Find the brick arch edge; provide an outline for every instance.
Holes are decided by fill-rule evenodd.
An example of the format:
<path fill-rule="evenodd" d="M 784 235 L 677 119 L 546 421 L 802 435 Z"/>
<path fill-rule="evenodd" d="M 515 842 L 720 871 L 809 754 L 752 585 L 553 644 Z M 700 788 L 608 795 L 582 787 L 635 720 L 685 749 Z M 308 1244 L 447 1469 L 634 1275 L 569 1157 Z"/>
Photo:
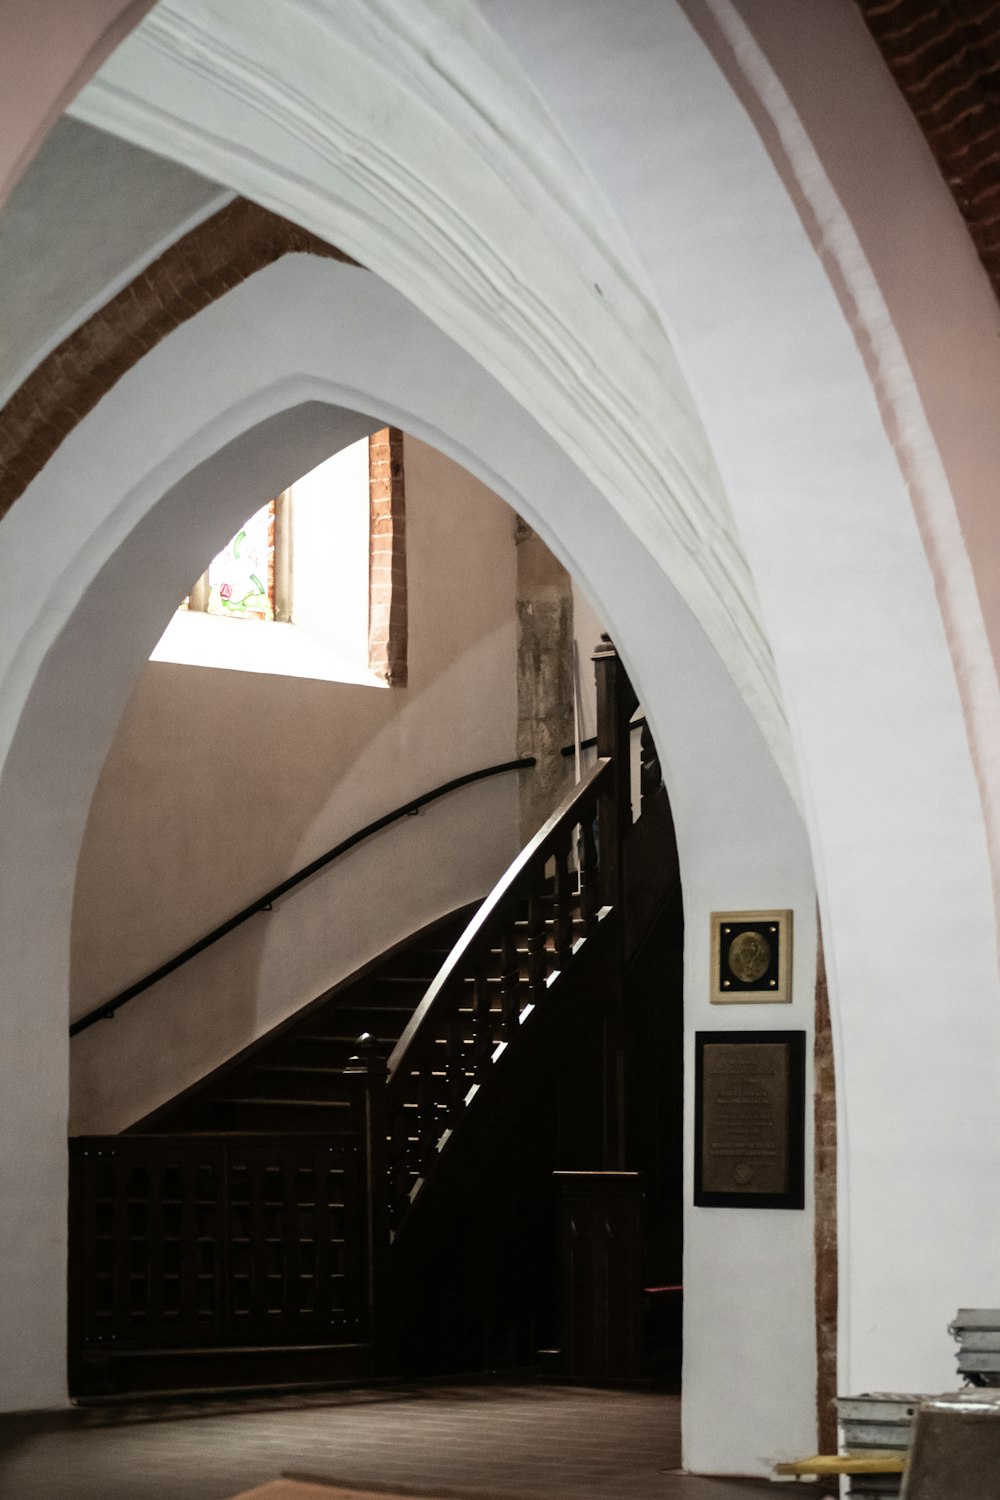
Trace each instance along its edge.
<path fill-rule="evenodd" d="M 258 271 L 289 253 L 309 253 L 357 266 L 354 259 L 307 230 L 239 196 L 176 241 L 43 359 L 0 410 L 0 518 L 4 516 L 69 435 L 125 373 L 172 331 Z M 389 428 L 370 440 L 371 529 L 369 663 L 390 686 L 405 685 L 407 634 L 402 458 L 402 434 Z"/>
<path fill-rule="evenodd" d="M 291 252 L 313 253 L 354 264 L 350 257 L 305 230 L 243 198 L 237 198 L 177 240 L 116 295 L 79 326 L 38 365 L 0 410 L 0 517 L 4 516 L 70 433 L 129 369 L 173 330 L 260 269 Z"/>

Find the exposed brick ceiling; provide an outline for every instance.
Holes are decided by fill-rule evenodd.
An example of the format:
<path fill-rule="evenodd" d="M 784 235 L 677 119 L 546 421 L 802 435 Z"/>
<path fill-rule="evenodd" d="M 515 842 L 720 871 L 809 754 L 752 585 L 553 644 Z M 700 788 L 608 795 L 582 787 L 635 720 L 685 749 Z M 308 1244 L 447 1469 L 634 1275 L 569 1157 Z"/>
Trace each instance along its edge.
<path fill-rule="evenodd" d="M 858 6 L 897 83 L 917 119 L 960 208 L 996 292 L 1000 298 L 1000 0 L 857 0 Z"/>

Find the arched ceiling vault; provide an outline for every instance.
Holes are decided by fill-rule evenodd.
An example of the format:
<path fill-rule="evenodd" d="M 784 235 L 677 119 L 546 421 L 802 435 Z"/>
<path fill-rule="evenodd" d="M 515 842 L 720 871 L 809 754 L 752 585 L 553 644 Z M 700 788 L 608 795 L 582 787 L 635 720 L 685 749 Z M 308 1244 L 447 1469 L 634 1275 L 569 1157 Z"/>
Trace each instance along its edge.
<path fill-rule="evenodd" d="M 72 113 L 150 149 L 187 161 L 337 244 L 418 303 L 437 324 L 476 354 L 575 459 L 650 551 L 697 617 L 760 725 L 790 787 L 797 783 L 781 693 L 754 585 L 723 484 L 691 394 L 633 252 L 592 177 L 567 144 L 514 61 L 472 4 L 353 0 L 330 6 L 299 0 L 288 3 L 278 36 L 268 0 L 214 1 L 162 0 L 77 100 Z M 293 98 L 275 81 L 285 70 L 296 74 Z M 434 46 L 446 28 L 448 47 Z"/>
<path fill-rule="evenodd" d="M 485 54 L 483 21 L 471 6 L 445 19 L 429 7 L 359 4 L 341 5 L 338 20 L 343 40 L 363 53 L 376 53 L 397 78 L 404 69 L 410 89 L 420 102 L 441 109 L 441 56 L 455 58 L 446 81 L 452 121 L 480 148 L 487 144 L 494 162 L 504 153 L 524 189 L 523 162 L 530 161 L 538 194 L 525 206 L 544 215 L 550 227 L 559 221 L 578 247 L 598 241 L 597 258 L 579 262 L 586 276 L 610 254 L 643 301 L 642 275 L 608 213 L 597 212 L 592 184 L 580 193 L 582 172 L 511 60 Z M 857 6 L 921 128 L 964 217 L 995 290 L 1000 294 L 1000 170 L 995 149 L 1000 91 L 1000 6 L 993 0 L 856 0 Z M 722 501 L 722 536 L 692 537 L 675 517 L 673 539 L 705 553 L 679 569 L 697 575 L 681 585 L 753 706 L 783 764 L 784 723 L 753 593 Z M 141 28 L 141 47 L 183 60 L 192 73 L 205 64 L 212 33 L 224 25 L 226 6 L 201 7 L 201 25 L 184 19 L 184 7 L 163 2 Z M 702 610 L 698 584 L 727 574 L 743 598 L 719 620 Z M 99 104 L 93 87 L 79 112 L 120 129 L 130 89 L 110 87 Z M 12 402 L 8 414 L 21 431 L 26 405 L 37 404 L 38 384 Z M 651 501 L 649 523 L 657 525 L 656 509 L 676 502 L 670 475 Z M 8 500 L 23 486 L 20 454 L 4 489 Z M 158 151 L 170 149 L 164 131 L 134 130 Z M 249 29 L 260 31 L 261 5 L 241 8 Z M 265 104 L 266 68 L 247 89 Z M 251 56 L 232 51 L 228 60 L 234 78 Z M 314 27 L 323 25 L 319 5 L 302 5 Z M 435 34 L 448 27 L 448 49 L 434 49 Z M 595 278 L 595 290 L 605 297 L 612 289 Z M 474 94 L 460 81 L 478 78 Z M 23 446 L 41 452 L 33 434 Z M 620 463 L 606 465 L 614 483 Z M 524 118 L 532 121 L 531 133 L 517 126 Z M 220 160 L 227 158 L 226 142 L 219 140 Z M 144 125 L 156 111 L 152 102 Z"/>

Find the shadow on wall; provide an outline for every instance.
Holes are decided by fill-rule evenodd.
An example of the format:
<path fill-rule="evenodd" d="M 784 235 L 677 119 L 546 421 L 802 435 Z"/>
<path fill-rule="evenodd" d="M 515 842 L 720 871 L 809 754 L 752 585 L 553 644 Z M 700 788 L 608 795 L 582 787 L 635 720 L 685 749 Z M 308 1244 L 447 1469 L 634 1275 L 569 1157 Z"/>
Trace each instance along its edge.
<path fill-rule="evenodd" d="M 72 1016 L 81 1015 L 179 950 L 319 853 L 391 808 L 455 775 L 513 757 L 517 726 L 514 517 L 509 507 L 454 463 L 419 441 L 405 438 L 409 612 L 409 686 L 385 691 L 354 685 L 151 663 L 136 686 L 104 766 L 89 816 L 76 879 L 72 952 Z M 119 1130 L 401 936 L 487 890 L 517 849 L 517 786 L 513 777 L 464 791 L 383 833 L 136 1001 L 108 1025 L 100 1024 L 73 1041 L 71 1080 L 71 1132 Z"/>

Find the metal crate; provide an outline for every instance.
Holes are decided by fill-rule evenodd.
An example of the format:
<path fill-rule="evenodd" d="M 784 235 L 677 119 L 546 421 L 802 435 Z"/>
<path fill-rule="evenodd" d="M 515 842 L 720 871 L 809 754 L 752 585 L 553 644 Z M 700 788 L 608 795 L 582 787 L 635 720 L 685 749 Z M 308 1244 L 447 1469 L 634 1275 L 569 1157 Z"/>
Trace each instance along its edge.
<path fill-rule="evenodd" d="M 837 1399 L 838 1417 L 842 1431 L 842 1451 L 846 1453 L 861 1453 L 874 1450 L 907 1452 L 911 1442 L 913 1418 L 920 1402 L 926 1398 L 920 1394 L 875 1392 L 852 1397 L 842 1397 Z M 849 1490 L 851 1500 L 883 1500 L 900 1495 L 902 1475 L 865 1475 L 852 1477 Z"/>
<path fill-rule="evenodd" d="M 960 1345 L 957 1356 L 958 1372 L 963 1379 L 975 1387 L 1000 1387 L 1000 1309 L 960 1309 L 948 1330 Z"/>

